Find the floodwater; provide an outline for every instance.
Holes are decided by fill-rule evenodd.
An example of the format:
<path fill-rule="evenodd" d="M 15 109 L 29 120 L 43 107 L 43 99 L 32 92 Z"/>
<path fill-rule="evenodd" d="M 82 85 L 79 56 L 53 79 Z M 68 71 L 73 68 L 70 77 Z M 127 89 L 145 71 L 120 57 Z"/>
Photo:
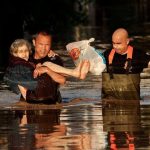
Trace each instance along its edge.
<path fill-rule="evenodd" d="M 150 148 L 150 85 L 149 72 L 141 74 L 141 101 L 129 101 L 101 100 L 101 76 L 94 76 L 89 73 L 85 80 L 80 80 L 70 77 L 68 77 L 66 85 L 60 87 L 63 100 L 63 103 L 58 105 L 29 105 L 23 102 L 18 104 L 19 97 L 7 90 L 7 86 L 1 81 L 0 88 L 0 102 L 1 106 L 0 113 L 0 149 L 3 150 L 149 150 Z M 73 63 L 65 51 L 58 51 L 63 58 L 67 67 L 73 68 Z M 105 44 L 100 43 L 101 47 L 105 47 Z M 146 38 L 144 37 L 138 37 L 141 40 Z"/>

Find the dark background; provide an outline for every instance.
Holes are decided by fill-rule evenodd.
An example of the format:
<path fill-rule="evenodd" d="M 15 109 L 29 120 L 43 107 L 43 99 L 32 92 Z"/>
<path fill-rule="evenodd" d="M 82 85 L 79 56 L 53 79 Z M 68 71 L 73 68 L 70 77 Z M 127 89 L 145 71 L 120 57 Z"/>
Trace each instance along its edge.
<path fill-rule="evenodd" d="M 65 45 L 66 43 L 75 39 L 74 28 L 77 27 L 87 29 L 87 27 L 94 28 L 100 28 L 103 32 L 96 34 L 96 39 L 101 38 L 101 40 L 108 41 L 111 39 L 111 35 L 114 30 L 119 27 L 123 27 L 127 29 L 131 34 L 138 35 L 149 35 L 150 31 L 150 13 L 149 15 L 150 2 L 147 0 L 108 0 L 64 0 L 34 0 L 26 1 L 10 0 L 6 0 L 1 2 L 0 7 L 0 19 L 1 17 L 0 26 L 0 64 L 1 68 L 5 68 L 7 66 L 9 50 L 10 44 L 17 38 L 26 38 L 31 41 L 31 35 L 35 33 L 39 29 L 46 28 L 50 29 L 53 35 L 54 39 L 54 43 L 61 43 Z M 88 30 L 80 30 L 80 34 L 85 31 L 88 32 Z M 93 35 L 95 34 L 93 31 Z"/>

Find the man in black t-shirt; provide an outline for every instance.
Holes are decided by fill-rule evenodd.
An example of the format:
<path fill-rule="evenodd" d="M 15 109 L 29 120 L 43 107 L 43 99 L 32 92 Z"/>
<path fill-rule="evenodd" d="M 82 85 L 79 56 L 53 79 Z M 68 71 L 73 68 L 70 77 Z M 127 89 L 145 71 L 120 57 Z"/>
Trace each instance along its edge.
<path fill-rule="evenodd" d="M 64 76 L 53 71 L 49 68 L 45 66 L 40 66 L 40 67 L 35 70 L 37 70 L 38 84 L 35 90 L 30 90 L 26 89 L 21 91 L 21 93 L 26 92 L 26 101 L 30 103 L 37 103 L 54 104 L 58 102 L 61 102 L 61 97 L 59 89 L 59 85 L 62 84 L 64 84 L 66 80 Z M 34 51 L 33 55 L 30 57 L 29 61 L 34 63 L 36 65 L 40 63 L 41 64 L 42 64 L 47 61 L 52 62 L 58 65 L 63 66 L 63 63 L 61 59 L 58 55 L 54 55 L 54 52 L 49 48 L 51 48 L 51 44 L 52 38 L 50 33 L 46 31 L 40 31 L 35 35 L 33 39 Z M 48 56 L 48 54 L 50 55 L 52 56 Z"/>

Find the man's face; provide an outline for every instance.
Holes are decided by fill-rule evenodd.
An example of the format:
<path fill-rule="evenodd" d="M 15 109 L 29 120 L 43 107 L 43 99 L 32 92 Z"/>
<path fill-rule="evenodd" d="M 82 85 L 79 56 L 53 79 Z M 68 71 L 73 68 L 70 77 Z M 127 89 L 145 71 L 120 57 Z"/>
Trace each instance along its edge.
<path fill-rule="evenodd" d="M 69 53 L 69 54 L 73 60 L 77 60 L 79 58 L 80 54 L 80 50 L 77 48 L 73 48 Z"/>
<path fill-rule="evenodd" d="M 128 45 L 129 41 L 129 39 L 124 37 L 119 36 L 116 36 L 112 37 L 112 43 L 114 50 L 115 48 L 116 53 L 120 54 L 124 54 L 127 50 Z"/>
<path fill-rule="evenodd" d="M 51 36 L 39 34 L 36 38 L 36 39 L 33 40 L 33 43 L 35 47 L 35 57 L 36 59 L 40 59 L 46 57 L 47 56 L 49 51 L 50 51 L 52 38 L 51 37 Z"/>

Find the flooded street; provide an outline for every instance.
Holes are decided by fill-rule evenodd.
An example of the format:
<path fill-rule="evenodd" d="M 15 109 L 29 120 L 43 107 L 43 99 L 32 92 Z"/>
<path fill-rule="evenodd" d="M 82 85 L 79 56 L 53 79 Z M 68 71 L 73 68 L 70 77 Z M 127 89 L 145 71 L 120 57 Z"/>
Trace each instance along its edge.
<path fill-rule="evenodd" d="M 0 110 L 0 149 L 5 150 L 34 150 L 32 149 L 41 150 L 104 150 L 108 149 L 117 150 L 121 149 L 132 150 L 136 149 L 143 150 L 149 150 L 150 148 L 149 138 L 150 132 L 149 120 L 150 106 L 146 104 L 140 104 L 136 101 L 126 101 L 122 102 L 114 101 L 104 101 L 103 103 L 100 101 L 95 102 L 91 101 L 77 102 L 73 104 L 64 106 L 62 109 L 55 109 L 51 108 L 47 109 L 15 110 L 16 109 L 4 110 Z"/>
<path fill-rule="evenodd" d="M 59 105 L 53 105 L 49 106 L 33 104 L 35 105 L 28 105 L 24 103 L 18 103 L 19 95 L 18 97 L 9 91 L 8 91 L 6 86 L 2 81 L 0 88 L 0 102 L 1 106 L 0 113 L 0 149 L 3 150 L 149 150 L 150 148 L 150 79 L 146 77 L 150 74 L 142 74 L 141 85 L 141 101 L 131 101 L 101 100 L 101 86 L 102 82 L 101 76 L 96 76 L 89 74 L 85 80 L 79 80 L 68 76 L 66 85 L 60 87 L 63 100 L 63 103 Z M 65 51 L 59 51 L 59 53 L 63 58 L 67 67 L 73 68 L 73 63 Z"/>

